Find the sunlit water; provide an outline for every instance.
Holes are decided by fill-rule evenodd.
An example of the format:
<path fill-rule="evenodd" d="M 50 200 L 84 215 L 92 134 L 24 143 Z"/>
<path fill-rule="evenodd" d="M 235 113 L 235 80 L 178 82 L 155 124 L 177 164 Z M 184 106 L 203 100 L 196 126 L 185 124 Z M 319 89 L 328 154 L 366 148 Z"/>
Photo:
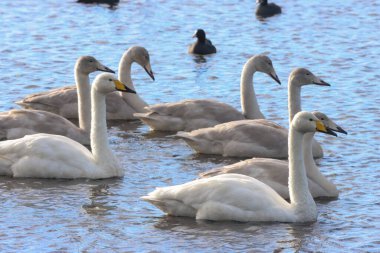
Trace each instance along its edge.
<path fill-rule="evenodd" d="M 132 45 L 142 45 L 149 50 L 156 81 L 152 82 L 139 66 L 133 66 L 133 78 L 138 92 L 150 103 L 177 101 L 186 98 L 214 98 L 239 108 L 239 82 L 242 65 L 253 54 L 269 52 L 282 83 L 280 87 L 266 75 L 258 73 L 254 80 L 262 110 L 268 118 L 287 126 L 287 76 L 294 67 L 306 67 L 333 85 L 329 87 L 306 86 L 302 89 L 304 110 L 322 110 L 349 132 L 347 136 L 335 137 L 317 136 L 325 148 L 325 156 L 319 163 L 324 174 L 337 185 L 340 191 L 339 199 L 331 201 L 318 201 L 319 220 L 312 224 L 249 223 L 196 221 L 192 219 L 167 217 L 157 209 L 138 198 L 157 187 L 182 183 L 194 179 L 198 173 L 217 166 L 233 163 L 236 159 L 195 155 L 185 143 L 170 136 L 150 133 L 148 128 L 138 122 L 115 122 L 110 125 L 109 139 L 127 174 L 121 179 L 97 180 L 53 180 L 0 178 L 0 252 L 153 252 L 295 252 L 380 252 L 380 170 L 379 133 L 380 119 L 379 65 L 380 46 L 380 1 L 328 1 L 276 0 L 283 8 L 283 14 L 263 21 L 254 18 L 254 1 L 123 1 L 114 9 L 98 6 L 76 4 L 73 0 L 61 1 L 50 0 L 40 1 L 5 0 L 0 3 L 0 65 L 1 111 L 17 107 L 13 102 L 31 93 L 73 83 L 73 64 L 79 55 L 93 55 L 107 66 L 116 69 L 122 53 Z M 196 28 L 204 28 L 219 52 L 201 61 L 187 54 L 187 45 L 193 42 L 191 35 Z"/>

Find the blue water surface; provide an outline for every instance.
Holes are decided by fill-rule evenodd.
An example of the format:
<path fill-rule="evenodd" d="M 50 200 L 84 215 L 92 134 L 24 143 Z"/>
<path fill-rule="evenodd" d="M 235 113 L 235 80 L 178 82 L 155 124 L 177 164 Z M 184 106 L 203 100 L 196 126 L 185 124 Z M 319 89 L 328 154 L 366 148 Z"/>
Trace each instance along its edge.
<path fill-rule="evenodd" d="M 316 252 L 380 252 L 380 165 L 380 93 L 379 89 L 380 75 L 380 2 L 376 0 L 360 1 L 275 0 L 283 9 L 283 14 L 260 21 L 254 15 L 255 1 L 177 1 L 163 0 L 121 1 L 115 9 L 102 5 L 81 5 L 72 0 L 57 1 L 53 0 L 3 0 L 0 4 L 0 107 L 2 111 L 18 107 L 14 102 L 29 94 L 74 83 L 73 69 L 77 56 L 92 55 L 109 67 L 116 70 L 122 53 L 133 45 L 141 45 L 149 50 L 156 81 L 152 82 L 141 67 L 133 65 L 132 74 L 136 89 L 148 103 L 170 102 L 188 98 L 213 98 L 240 108 L 239 87 L 241 69 L 246 60 L 254 54 L 265 53 L 269 55 L 282 82 L 281 86 L 262 73 L 257 73 L 254 79 L 255 87 L 261 108 L 266 117 L 287 126 L 287 76 L 294 67 L 306 67 L 332 85 L 328 87 L 307 86 L 302 89 L 303 110 L 322 110 L 350 133 L 345 137 L 318 136 L 325 149 L 325 157 L 319 161 L 320 169 L 340 190 L 340 197 L 334 201 L 317 200 L 319 220 L 312 224 L 248 223 L 196 221 L 192 219 L 166 216 L 159 210 L 138 198 L 157 187 L 183 183 L 194 179 L 199 173 L 217 166 L 234 163 L 239 159 L 197 155 L 182 141 L 167 135 L 150 133 L 148 127 L 138 122 L 114 122 L 109 125 L 112 148 L 123 164 L 127 176 L 121 179 L 93 180 L 53 180 L 0 178 L 0 252 Z M 219 52 L 202 60 L 187 54 L 187 46 L 194 41 L 191 37 L 196 28 L 203 28 Z"/>

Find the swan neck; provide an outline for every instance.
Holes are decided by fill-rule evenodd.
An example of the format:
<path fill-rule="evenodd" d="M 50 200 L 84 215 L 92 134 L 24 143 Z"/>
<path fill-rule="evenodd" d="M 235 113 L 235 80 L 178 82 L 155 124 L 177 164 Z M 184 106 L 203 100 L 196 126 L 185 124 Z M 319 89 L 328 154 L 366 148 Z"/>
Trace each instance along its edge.
<path fill-rule="evenodd" d="M 314 133 L 306 133 L 303 138 L 303 151 L 305 167 L 309 178 L 317 166 L 316 165 L 313 157 L 312 146 L 313 141 Z"/>
<path fill-rule="evenodd" d="M 78 105 L 78 109 L 79 127 L 88 133 L 90 132 L 91 124 L 91 90 L 90 86 L 89 75 L 88 74 L 84 74 L 78 71 L 78 69 L 75 69 L 75 78 L 77 89 Z"/>
<path fill-rule="evenodd" d="M 301 93 L 301 88 L 298 86 L 293 84 L 291 80 L 289 80 L 288 89 L 288 102 L 289 122 L 289 127 L 295 115 L 296 114 L 301 111 L 301 96 L 300 91 Z"/>
<path fill-rule="evenodd" d="M 318 167 L 315 162 L 313 157 L 313 153 L 312 149 L 314 140 L 314 133 L 308 133 L 304 135 L 303 143 L 304 151 L 304 158 L 307 175 L 309 179 L 315 182 L 326 191 L 326 194 L 330 197 L 334 197 L 339 195 L 338 191 L 335 185 L 331 182 L 323 175 Z"/>
<path fill-rule="evenodd" d="M 316 218 L 316 206 L 314 201 L 309 191 L 308 185 L 308 181 L 305 168 L 304 161 L 302 143 L 303 145 L 303 134 L 293 129 L 293 127 L 290 127 L 289 142 L 289 190 L 291 205 L 298 217 L 302 219 L 310 219 L 312 220 Z"/>
<path fill-rule="evenodd" d="M 100 164 L 109 163 L 116 159 L 114 157 L 109 147 L 107 135 L 106 112 L 105 94 L 98 93 L 93 87 L 92 92 L 92 104 L 93 102 L 92 111 L 91 134 L 91 147 L 94 158 L 96 162 Z"/>
<path fill-rule="evenodd" d="M 131 50 L 127 50 L 129 51 L 125 52 L 121 59 L 119 63 L 119 80 L 122 82 L 127 86 L 132 89 L 136 91 L 131 76 L 131 68 L 132 64 L 134 61 Z M 149 105 L 137 94 L 128 93 L 124 92 L 119 92 L 125 102 L 126 103 L 130 106 L 137 112 L 146 112 L 145 107 Z"/>
<path fill-rule="evenodd" d="M 128 51 L 124 53 L 119 63 L 119 80 L 125 84 L 127 84 L 129 88 L 134 88 L 133 83 L 131 77 L 131 68 L 133 61 L 132 57 L 131 52 L 129 49 Z"/>
<path fill-rule="evenodd" d="M 254 89 L 253 81 L 253 77 L 256 71 L 256 69 L 253 61 L 250 61 L 244 65 L 241 76 L 241 82 L 240 86 L 241 92 L 241 99 L 242 113 L 246 119 L 261 119 L 265 118 L 261 112 L 258 103 Z"/>

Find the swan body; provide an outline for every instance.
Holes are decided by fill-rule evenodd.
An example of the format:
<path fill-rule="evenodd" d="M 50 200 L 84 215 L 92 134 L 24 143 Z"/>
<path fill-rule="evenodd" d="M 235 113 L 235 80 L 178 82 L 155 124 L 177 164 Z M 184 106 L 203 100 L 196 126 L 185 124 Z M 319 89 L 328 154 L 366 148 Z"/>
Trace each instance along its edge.
<path fill-rule="evenodd" d="M 22 109 L 20 110 L 13 110 L 5 112 L 0 112 L 0 140 L 9 140 L 21 138 L 26 135 L 41 133 L 55 134 L 65 136 L 78 142 L 85 145 L 90 145 L 90 132 L 78 127 L 68 120 L 59 115 L 45 111 L 35 110 L 28 110 Z"/>
<path fill-rule="evenodd" d="M 160 104 L 149 106 L 149 113 L 135 114 L 140 120 L 147 124 L 153 129 L 157 131 L 177 131 L 182 130 L 189 131 L 200 128 L 213 126 L 222 122 L 240 120 L 244 118 L 242 114 L 230 105 L 222 103 L 218 101 L 209 99 L 187 99 L 179 102 Z"/>
<path fill-rule="evenodd" d="M 206 99 L 189 99 L 174 103 L 165 103 L 146 107 L 147 113 L 135 113 L 134 115 L 146 124 L 153 130 L 162 131 L 189 131 L 231 121 L 245 119 L 264 118 L 259 108 L 253 86 L 253 76 L 256 71 L 264 72 L 273 78 L 276 82 L 280 83 L 271 61 L 266 55 L 257 55 L 250 58 L 245 65 L 242 72 L 241 83 L 241 104 L 244 111 L 240 112 L 229 105 L 214 100 Z"/>
<path fill-rule="evenodd" d="M 151 203 L 169 215 L 195 217 L 196 219 L 219 220 L 230 220 L 246 222 L 251 221 L 307 222 L 311 222 L 317 220 L 317 212 L 315 203 L 308 190 L 306 174 L 303 158 L 302 147 L 302 141 L 304 133 L 319 131 L 328 133 L 323 124 L 312 114 L 308 112 L 301 112 L 296 115 L 290 128 L 289 145 L 289 151 L 290 171 L 289 175 L 290 204 L 286 201 L 269 186 L 251 177 L 237 174 L 225 174 L 212 177 L 199 179 L 181 185 L 159 188 L 145 196 L 142 199 Z"/>
<path fill-rule="evenodd" d="M 214 176 L 228 173 L 241 174 L 253 177 L 269 186 L 276 191 L 279 195 L 285 199 L 289 199 L 288 179 L 289 175 L 289 166 L 288 161 L 268 158 L 253 158 L 236 163 L 211 170 L 200 174 L 200 178 Z M 313 134 L 307 133 L 304 137 L 303 149 L 305 166 L 307 173 L 309 190 L 313 198 L 322 197 L 329 197 L 334 198 L 338 197 L 339 193 L 335 185 L 331 182 L 321 173 L 314 160 L 312 154 L 312 148 Z M 347 133 L 324 114 L 320 112 L 313 112 L 314 115 L 330 130 L 347 134 Z"/>
<path fill-rule="evenodd" d="M 242 120 L 234 122 L 229 122 L 213 126 L 213 127 L 199 129 L 189 132 L 180 132 L 176 135 L 183 139 L 198 153 L 211 154 L 217 154 L 226 156 L 247 157 L 285 158 L 288 156 L 288 130 L 268 120 L 262 119 L 254 120 Z M 301 96 L 300 94 L 302 85 L 313 84 L 327 86 L 328 84 L 304 68 L 299 68 L 292 71 L 290 75 L 288 87 L 289 91 L 289 109 L 290 121 L 296 112 L 301 111 Z M 323 151 L 319 143 L 313 141 L 313 151 L 314 157 L 319 158 L 323 156 Z"/>
<path fill-rule="evenodd" d="M 206 37 L 205 31 L 203 29 L 199 29 L 194 33 L 193 38 L 196 37 L 197 39 L 197 41 L 191 45 L 190 45 L 188 49 L 188 53 L 193 54 L 204 55 L 216 53 L 216 49 L 215 47 L 210 40 L 209 41 Z"/>
<path fill-rule="evenodd" d="M 287 130 L 284 128 L 269 121 L 262 119 L 256 120 L 246 120 L 232 121 L 207 128 L 203 128 L 189 132 L 178 132 L 177 136 L 185 140 L 197 153 L 210 154 L 219 154 L 230 157 L 250 157 L 254 156 L 259 157 L 268 157 L 285 158 L 288 156 L 287 147 Z"/>
<path fill-rule="evenodd" d="M 265 18 L 273 16 L 282 12 L 281 7 L 273 3 L 268 3 L 268 1 L 266 0 L 257 0 L 256 3 L 257 1 L 256 13 L 255 11 L 256 16 L 260 17 Z"/>
<path fill-rule="evenodd" d="M 45 133 L 61 135 L 65 136 L 85 145 L 90 145 L 90 113 L 91 111 L 90 94 L 88 90 L 90 89 L 88 77 L 89 73 L 97 71 L 101 71 L 114 73 L 115 72 L 102 64 L 93 57 L 91 56 L 83 56 L 78 58 L 74 69 L 74 73 L 78 89 L 74 91 L 79 93 L 79 108 L 70 108 L 70 112 L 76 110 L 76 113 L 80 115 L 79 122 L 79 128 L 62 116 L 50 112 L 39 110 L 13 110 L 0 113 L 0 140 L 20 138 L 28 134 Z M 68 110 L 69 108 L 61 108 L 64 110 Z M 64 89 L 63 94 L 67 91 Z"/>
<path fill-rule="evenodd" d="M 30 95 L 20 101 L 15 102 L 26 109 L 34 109 L 47 111 L 58 114 L 66 118 L 73 119 L 78 119 L 78 105 L 77 86 L 67 86 L 47 91 Z M 126 119 L 135 119 L 133 113 L 146 111 L 143 108 L 148 105 L 137 94 L 125 95 L 116 91 L 107 95 L 106 101 L 107 105 L 107 119 L 113 120 Z M 131 67 L 133 62 L 136 62 L 143 67 L 152 79 L 154 80 L 154 76 L 150 64 L 149 53 L 144 47 L 135 46 L 128 49 L 123 55 L 119 64 L 119 79 L 124 83 L 128 85 L 131 89 L 135 90 L 131 77 Z M 90 93 L 90 89 L 88 77 L 89 72 L 85 78 L 87 78 L 87 86 L 82 89 L 89 93 Z"/>
<path fill-rule="evenodd" d="M 128 92 L 133 92 L 118 80 L 111 74 L 105 73 L 97 76 L 93 83 L 92 92 L 91 148 L 92 152 L 77 142 L 63 136 L 47 134 L 41 133 L 42 134 L 27 135 L 22 138 L 14 140 L 8 140 L 0 143 L 0 175 L 15 177 L 63 178 L 85 178 L 96 179 L 112 177 L 121 177 L 124 173 L 118 161 L 108 146 L 107 134 L 105 100 L 105 95 L 110 92 L 116 89 Z"/>

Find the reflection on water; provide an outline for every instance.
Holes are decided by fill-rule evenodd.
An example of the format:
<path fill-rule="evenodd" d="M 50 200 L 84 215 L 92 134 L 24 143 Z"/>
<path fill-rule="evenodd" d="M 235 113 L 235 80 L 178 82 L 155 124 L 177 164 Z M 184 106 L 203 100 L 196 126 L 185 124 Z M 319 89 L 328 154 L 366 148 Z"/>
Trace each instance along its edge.
<path fill-rule="evenodd" d="M 195 55 L 193 58 L 194 62 L 201 65 L 202 63 L 206 63 L 207 61 L 206 57 L 202 55 Z"/>
<path fill-rule="evenodd" d="M 309 252 L 318 250 L 322 252 L 378 252 L 380 247 L 378 233 L 380 229 L 379 212 L 380 145 L 377 130 L 380 121 L 378 81 L 380 77 L 378 56 L 380 52 L 378 26 L 380 18 L 378 1 L 282 1 L 283 14 L 260 21 L 254 15 L 255 4 L 251 1 L 193 1 L 181 3 L 177 1 L 143 2 L 121 1 L 117 7 L 110 9 L 105 5 L 85 5 L 69 1 L 15 1 L 5 0 L 0 9 L 0 65 L 1 111 L 18 107 L 13 102 L 31 93 L 73 84 L 73 64 L 79 55 L 92 55 L 115 70 L 122 53 L 132 45 L 143 45 L 149 50 L 156 80 L 153 84 L 139 66 L 132 65 L 132 77 L 137 91 L 150 104 L 178 101 L 189 98 L 213 98 L 240 109 L 240 75 L 243 65 L 251 55 L 265 52 L 271 57 L 277 73 L 284 85 L 278 85 L 261 73 L 257 73 L 254 78 L 255 89 L 263 114 L 283 126 L 287 126 L 287 76 L 294 67 L 306 67 L 332 84 L 330 88 L 303 87 L 303 109 L 323 111 L 350 133 L 342 138 L 316 136 L 324 146 L 325 157 L 317 162 L 323 173 L 337 185 L 341 195 L 336 200 L 317 199 L 319 218 L 314 224 L 249 223 L 197 221 L 179 217 L 169 217 L 139 198 L 157 187 L 183 183 L 195 179 L 200 172 L 239 161 L 240 159 L 194 154 L 184 141 L 173 136 L 173 133 L 155 133 L 138 121 L 112 121 L 108 123 L 110 145 L 126 171 L 123 179 L 91 180 L 57 180 L 0 178 L 1 225 L 0 232 L 0 252 L 169 252 Z M 209 30 L 219 53 L 208 56 L 195 56 L 187 54 L 187 46 L 194 41 L 190 35 L 199 26 Z"/>
<path fill-rule="evenodd" d="M 90 189 L 90 192 L 88 197 L 91 202 L 87 204 L 82 205 L 82 207 L 85 211 L 87 214 L 98 215 L 107 215 L 111 211 L 116 209 L 117 208 L 111 205 L 108 205 L 107 200 L 108 199 L 103 197 L 110 195 L 111 193 L 108 191 L 109 187 L 107 184 L 101 184 L 95 186 Z"/>

